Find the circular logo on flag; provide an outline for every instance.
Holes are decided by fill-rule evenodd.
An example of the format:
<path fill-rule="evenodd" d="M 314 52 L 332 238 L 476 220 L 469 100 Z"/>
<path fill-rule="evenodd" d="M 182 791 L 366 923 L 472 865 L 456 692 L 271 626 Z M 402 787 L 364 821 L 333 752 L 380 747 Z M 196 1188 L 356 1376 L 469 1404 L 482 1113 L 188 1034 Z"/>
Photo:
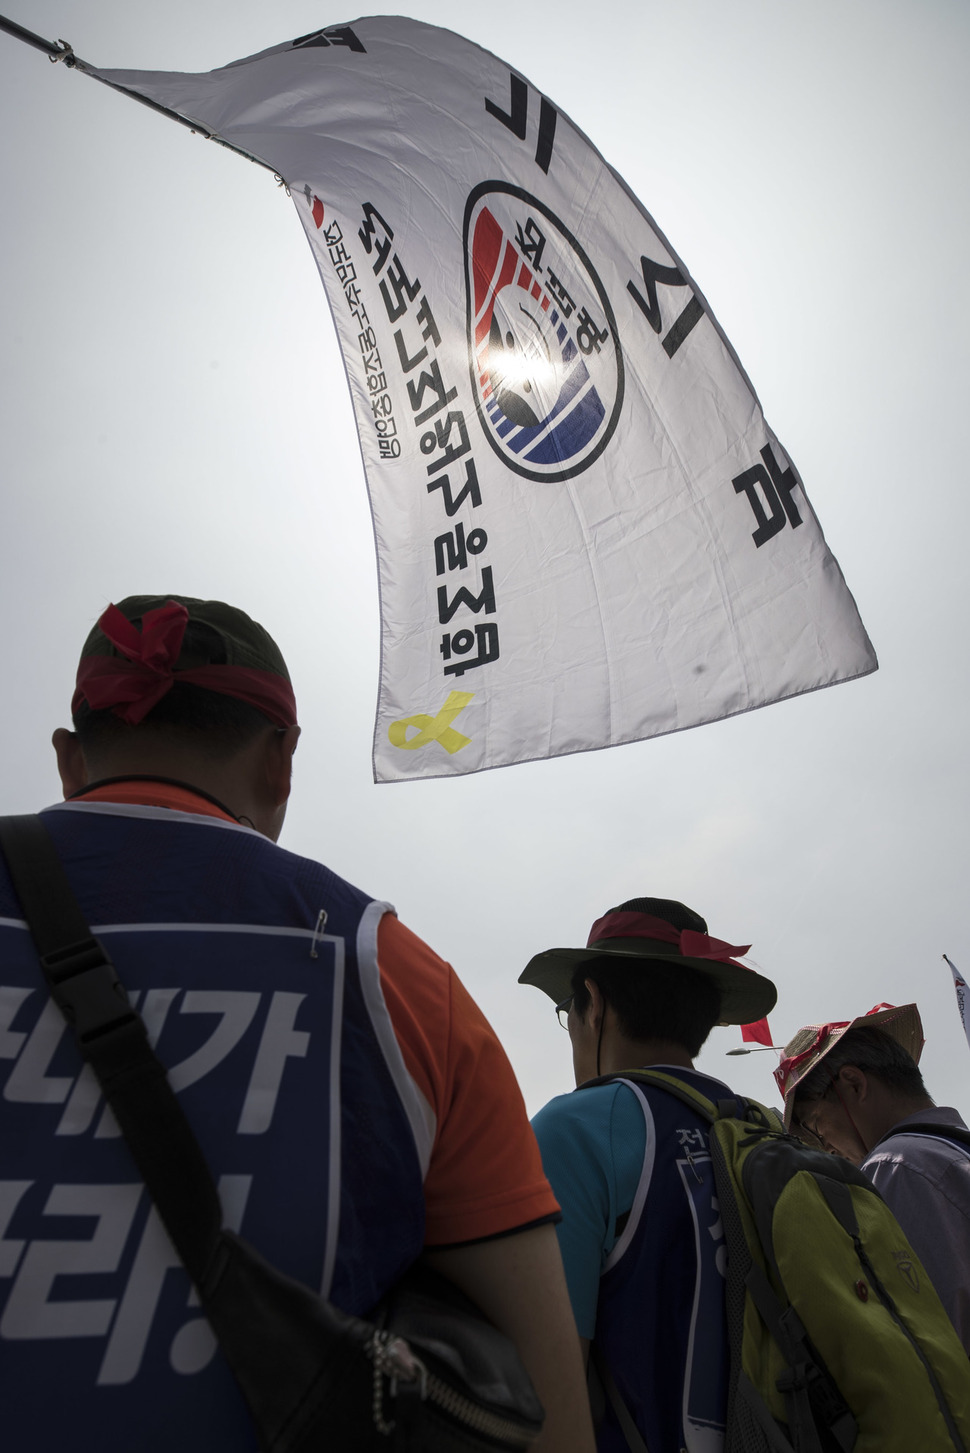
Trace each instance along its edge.
<path fill-rule="evenodd" d="M 614 314 L 604 289 L 582 247 L 546 206 L 518 187 L 487 181 L 472 191 L 465 208 L 464 237 L 467 327 L 472 384 L 481 423 L 491 445 L 507 466 L 530 480 L 564 481 L 582 472 L 600 456 L 616 426 L 623 400 L 623 362 Z"/>

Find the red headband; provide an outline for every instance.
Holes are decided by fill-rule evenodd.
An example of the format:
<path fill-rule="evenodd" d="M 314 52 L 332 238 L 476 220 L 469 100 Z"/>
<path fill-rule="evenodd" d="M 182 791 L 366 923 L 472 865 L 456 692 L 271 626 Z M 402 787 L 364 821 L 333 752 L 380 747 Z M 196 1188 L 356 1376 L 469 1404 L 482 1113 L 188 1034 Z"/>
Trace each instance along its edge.
<path fill-rule="evenodd" d="M 621 911 L 607 914 L 595 922 L 590 931 L 587 948 L 603 941 L 618 938 L 643 938 L 676 945 L 683 956 L 725 963 L 741 968 L 747 965 L 735 964 L 732 956 L 746 954 L 751 946 L 734 946 L 703 933 L 688 929 L 679 930 L 665 920 L 634 911 Z"/>
<path fill-rule="evenodd" d="M 784 1100 L 787 1086 L 795 1069 L 819 1050 L 820 1046 L 836 1031 L 846 1031 L 854 1021 L 836 1021 L 819 1026 L 813 1041 L 805 1050 L 796 1055 L 782 1059 L 773 1074 Z M 885 1003 L 879 1003 L 867 1012 L 863 1018 L 896 1006 Z"/>
<path fill-rule="evenodd" d="M 72 705 L 72 714 L 84 699 L 93 710 L 110 709 L 129 725 L 137 725 L 168 692 L 176 679 L 245 701 L 281 728 L 296 723 L 295 697 L 288 681 L 275 673 L 247 667 L 227 665 L 211 665 L 175 671 L 189 615 L 185 606 L 171 600 L 168 604 L 145 613 L 141 631 L 111 604 L 97 623 L 104 634 L 126 659 L 106 656 L 87 656 L 80 661 Z"/>

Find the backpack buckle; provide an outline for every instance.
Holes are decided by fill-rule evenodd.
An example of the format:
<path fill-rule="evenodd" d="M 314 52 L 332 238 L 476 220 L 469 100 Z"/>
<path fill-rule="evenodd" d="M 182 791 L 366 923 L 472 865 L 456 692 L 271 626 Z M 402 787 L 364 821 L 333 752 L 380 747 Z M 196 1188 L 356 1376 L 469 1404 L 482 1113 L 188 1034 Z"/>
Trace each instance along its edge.
<path fill-rule="evenodd" d="M 130 1006 L 127 994 L 108 955 L 98 940 L 93 937 L 54 952 L 41 960 L 50 977 L 52 995 L 79 1041 L 87 1041 L 122 1023 L 137 1017 Z"/>

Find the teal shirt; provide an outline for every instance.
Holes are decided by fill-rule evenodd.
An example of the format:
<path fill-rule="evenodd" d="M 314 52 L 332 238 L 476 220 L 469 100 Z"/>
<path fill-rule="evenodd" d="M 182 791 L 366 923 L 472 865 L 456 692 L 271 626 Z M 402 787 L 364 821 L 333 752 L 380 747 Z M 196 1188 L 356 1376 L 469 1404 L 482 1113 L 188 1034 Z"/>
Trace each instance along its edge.
<path fill-rule="evenodd" d="M 661 1088 L 613 1083 L 588 1085 L 550 1102 L 533 1120 L 547 1176 L 563 1210 L 557 1230 L 576 1324 L 581 1336 L 596 1344 L 648 1449 L 723 1448 L 728 1379 L 728 1348 L 725 1323 L 724 1242 L 709 1151 L 707 1122 L 695 1110 Z M 683 1067 L 651 1065 L 650 1069 L 665 1069 L 716 1100 L 730 1095 L 728 1087 L 701 1072 Z M 597 1446 L 605 1453 L 618 1453 L 629 1445 L 609 1405 L 597 1426 Z"/>
<path fill-rule="evenodd" d="M 643 1168 L 647 1141 L 644 1115 L 636 1096 L 624 1085 L 616 1083 L 577 1090 L 551 1100 L 531 1121 L 540 1147 L 544 1170 L 564 1215 L 557 1229 L 571 1301 L 579 1335 L 590 1340 L 594 1336 L 600 1276 L 618 1237 L 617 1221 L 631 1211 Z"/>

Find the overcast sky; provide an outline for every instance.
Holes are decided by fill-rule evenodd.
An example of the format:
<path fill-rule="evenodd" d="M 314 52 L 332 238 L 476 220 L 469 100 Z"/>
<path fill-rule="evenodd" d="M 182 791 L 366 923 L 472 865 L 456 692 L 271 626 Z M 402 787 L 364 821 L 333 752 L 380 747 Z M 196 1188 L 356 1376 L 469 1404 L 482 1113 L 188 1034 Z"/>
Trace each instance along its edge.
<path fill-rule="evenodd" d="M 683 899 L 779 984 L 772 1029 L 781 1043 L 805 1022 L 852 1017 L 880 1001 L 919 1003 L 927 1038 L 923 1064 L 931 1094 L 970 1116 L 970 1060 L 942 952 L 970 972 L 966 908 L 968 497 L 965 463 L 970 9 L 960 0 L 699 0 L 530 6 L 498 0 L 488 7 L 415 2 L 408 14 L 461 32 L 513 64 L 574 120 L 629 182 L 696 278 L 758 392 L 767 419 L 796 465 L 881 659 L 875 676 L 668 738 L 459 779 L 373 786 L 370 757 L 378 671 L 379 621 L 372 531 L 353 418 L 326 299 L 293 206 L 268 173 L 0 34 L 3 324 L 0 330 L 0 619 L 5 646 L 4 811 L 33 810 L 59 796 L 49 732 L 67 722 L 76 661 L 86 631 L 110 599 L 164 591 L 232 600 L 270 628 L 289 660 L 304 729 L 283 846 L 321 859 L 380 899 L 455 964 L 503 1038 L 532 1110 L 572 1083 L 568 1045 L 545 996 L 514 981 L 534 951 L 584 943 L 590 923 L 614 903 L 642 893 Z M 300 1 L 3 0 L 3 13 L 102 67 L 205 71 L 354 14 Z M 716 1030 L 699 1064 L 772 1103 L 771 1053 L 726 1060 L 738 1031 Z"/>

